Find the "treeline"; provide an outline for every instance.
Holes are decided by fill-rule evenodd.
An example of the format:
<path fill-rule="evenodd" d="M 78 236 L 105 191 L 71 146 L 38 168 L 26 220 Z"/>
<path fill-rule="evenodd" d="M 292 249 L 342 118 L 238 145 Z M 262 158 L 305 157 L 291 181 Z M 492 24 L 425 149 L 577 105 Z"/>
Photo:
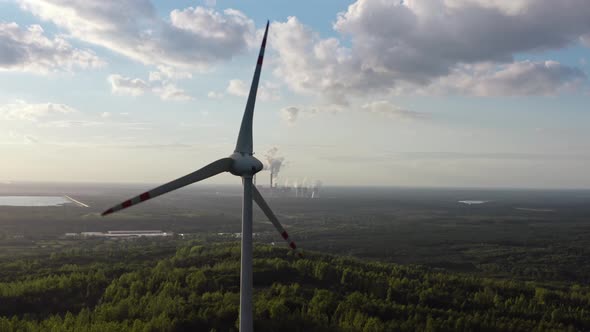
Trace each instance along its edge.
<path fill-rule="evenodd" d="M 550 288 L 531 282 L 490 279 L 441 272 L 421 267 L 370 262 L 310 253 L 304 259 L 293 257 L 287 250 L 256 244 L 255 257 L 255 330 L 260 331 L 569 331 L 590 330 L 590 288 L 579 286 Z M 0 283 L 0 331 L 237 331 L 239 296 L 239 246 L 235 244 L 185 245 L 168 256 L 154 260 L 142 259 L 150 254 L 144 247 L 129 247 L 114 255 L 110 263 L 72 264 L 88 252 L 73 252 L 50 258 L 55 262 L 68 261 L 67 265 L 55 266 L 52 273 L 45 267 L 42 274 L 19 275 L 19 280 Z M 114 269 L 116 259 L 128 266 Z M 149 250 L 162 250 L 156 246 Z"/>

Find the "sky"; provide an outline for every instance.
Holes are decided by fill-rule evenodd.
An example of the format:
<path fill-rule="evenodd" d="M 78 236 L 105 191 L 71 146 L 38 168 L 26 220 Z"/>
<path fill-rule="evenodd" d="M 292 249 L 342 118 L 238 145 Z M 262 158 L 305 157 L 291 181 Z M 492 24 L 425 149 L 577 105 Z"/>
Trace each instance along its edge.
<path fill-rule="evenodd" d="M 321 183 L 337 186 L 590 188 L 590 111 L 590 7 L 585 0 L 412 0 L 302 1 L 207 0 L 201 1 L 97 0 L 0 0 L 0 181 L 43 181 L 159 183 L 180 177 L 233 152 L 266 20 L 271 24 L 254 119 L 254 155 L 266 163 L 281 162 L 278 183 Z M 235 177 L 225 175 L 206 180 L 213 184 L 240 183 Z M 268 171 L 262 171 L 258 183 L 268 184 Z"/>

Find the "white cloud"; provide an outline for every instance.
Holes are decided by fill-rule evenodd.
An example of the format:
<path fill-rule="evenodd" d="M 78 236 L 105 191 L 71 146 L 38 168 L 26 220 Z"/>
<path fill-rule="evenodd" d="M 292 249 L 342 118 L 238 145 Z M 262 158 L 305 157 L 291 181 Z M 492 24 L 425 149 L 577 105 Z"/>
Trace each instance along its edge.
<path fill-rule="evenodd" d="M 47 103 L 30 103 L 23 100 L 16 100 L 15 102 L 7 104 L 0 105 L 0 115 L 7 120 L 23 120 L 35 122 L 42 118 L 54 115 L 64 114 L 78 112 L 73 108 L 65 104 Z"/>
<path fill-rule="evenodd" d="M 37 137 L 30 135 L 24 135 L 23 137 L 25 145 L 26 144 L 36 144 L 40 143 L 39 139 Z"/>
<path fill-rule="evenodd" d="M 356 111 L 360 111 L 396 120 L 429 120 L 430 114 L 416 111 L 412 111 L 398 106 L 387 100 L 378 100 L 360 105 L 356 104 L 349 105 L 331 104 L 320 104 L 313 106 L 291 106 L 280 109 L 280 114 L 283 121 L 289 126 L 293 126 L 302 119 L 311 118 L 319 114 L 340 114 L 343 112 Z"/>
<path fill-rule="evenodd" d="M 514 56 L 520 53 L 562 48 L 588 39 L 590 32 L 590 7 L 585 0 L 574 0 L 557 2 L 550 0 L 491 0 L 440 0 L 422 1 L 358 0 L 337 17 L 334 27 L 341 37 L 324 39 L 293 17 L 284 22 L 272 23 L 270 45 L 279 55 L 275 72 L 293 91 L 322 97 L 331 101 L 344 104 L 353 98 L 364 98 L 368 95 L 385 96 L 419 90 L 428 94 L 432 84 L 473 66 L 492 64 L 497 73 L 487 73 L 488 84 L 495 84 L 494 93 L 511 92 L 510 83 L 527 79 L 537 72 L 546 82 L 541 86 L 518 89 L 524 94 L 546 94 L 555 93 L 585 78 L 577 68 L 561 65 L 556 69 L 541 62 L 533 66 L 514 61 Z M 473 82 L 478 82 L 477 72 L 471 72 Z M 346 47 L 339 39 L 350 41 Z M 507 87 L 498 87 L 502 83 L 506 83 Z"/>
<path fill-rule="evenodd" d="M 445 0 L 444 3 L 449 8 L 459 8 L 467 6 L 480 6 L 486 8 L 499 10 L 505 13 L 514 15 L 520 13 L 518 12 L 525 9 L 533 3 L 529 0 Z M 405 2 L 411 7 L 416 8 L 421 4 L 414 0 L 410 0 Z"/>
<path fill-rule="evenodd" d="M 103 112 L 101 115 L 102 118 L 110 118 L 112 115 L 112 113 L 110 112 Z"/>
<path fill-rule="evenodd" d="M 78 1 L 56 0 L 19 0 L 21 7 L 44 20 L 49 21 L 66 30 L 74 37 L 83 41 L 101 46 L 146 64 L 202 69 L 207 68 L 210 64 L 231 58 L 249 47 L 255 34 L 254 22 L 237 10 L 228 9 L 220 13 L 213 9 L 200 7 L 172 10 L 168 21 L 158 17 L 156 10 L 149 0 L 128 0 L 114 1 L 92 0 Z"/>
<path fill-rule="evenodd" d="M 373 102 L 367 103 L 362 106 L 361 110 L 393 119 L 404 119 L 417 120 L 424 119 L 428 118 L 428 114 L 420 112 L 412 111 L 405 109 L 393 104 L 388 101 L 375 101 Z"/>
<path fill-rule="evenodd" d="M 134 79 L 116 74 L 113 74 L 108 77 L 108 80 L 111 85 L 111 89 L 113 94 L 122 95 L 139 96 L 143 94 L 151 88 L 148 83 L 140 79 L 136 78 Z"/>
<path fill-rule="evenodd" d="M 219 99 L 223 98 L 224 94 L 220 92 L 210 91 L 209 91 L 207 95 L 208 98 L 213 99 Z"/>
<path fill-rule="evenodd" d="M 346 90 L 353 90 L 362 72 L 357 69 L 346 49 L 339 46 L 339 41 L 335 39 L 320 40 L 318 35 L 309 28 L 300 23 L 295 17 L 291 17 L 284 23 L 273 23 L 271 30 L 271 40 L 268 44 L 278 52 L 277 66 L 274 73 L 279 77 L 294 91 L 300 93 L 321 95 L 325 97 L 331 97 Z"/>
<path fill-rule="evenodd" d="M 291 126 L 295 124 L 297 120 L 300 110 L 298 107 L 290 106 L 291 107 L 286 107 L 280 110 L 281 115 L 284 121 L 285 121 Z"/>
<path fill-rule="evenodd" d="M 270 82 L 264 82 L 259 88 L 257 97 L 259 100 L 266 101 L 276 101 L 281 99 L 281 96 L 279 86 Z"/>
<path fill-rule="evenodd" d="M 36 144 L 41 143 L 38 137 L 29 134 L 25 134 L 11 130 L 9 130 L 7 137 L 10 139 L 6 140 L 0 141 L 0 144 L 5 145 L 14 145 L 25 144 L 27 145 L 32 144 Z"/>
<path fill-rule="evenodd" d="M 436 83 L 432 85 L 432 90 L 438 90 L 444 93 L 458 93 L 479 96 L 517 96 L 540 95 L 553 95 L 562 91 L 575 88 L 587 79 L 585 75 L 580 69 L 568 67 L 554 61 L 537 62 L 521 61 L 499 66 L 485 64 L 477 66 L 463 66 L 455 70 L 448 76 L 443 78 Z"/>
<path fill-rule="evenodd" d="M 163 100 L 183 101 L 194 99 L 182 89 L 178 88 L 175 84 L 166 79 L 161 76 L 157 79 L 153 79 L 153 71 L 150 75 L 150 81 L 147 82 L 138 78 L 133 78 L 126 77 L 116 74 L 111 74 L 108 78 L 113 94 L 120 95 L 138 96 L 142 95 L 146 92 L 151 91 Z M 158 72 L 160 76 L 163 72 Z"/>
<path fill-rule="evenodd" d="M 280 94 L 278 85 L 269 82 L 265 82 L 258 88 L 257 95 L 257 100 L 268 101 L 275 101 L 280 99 Z M 243 97 L 248 96 L 250 88 L 244 81 L 236 79 L 230 80 L 226 89 L 227 93 L 231 95 Z"/>
<path fill-rule="evenodd" d="M 336 104 L 321 104 L 323 105 L 309 106 L 290 106 L 280 109 L 280 113 L 281 117 L 289 126 L 293 126 L 299 121 L 306 118 L 310 118 L 320 113 L 336 114 L 341 112 L 345 109 L 341 106 Z"/>
<path fill-rule="evenodd" d="M 165 84 L 165 85 L 153 88 L 153 92 L 157 95 L 163 100 L 185 101 L 194 99 L 183 90 L 177 87 L 173 84 Z"/>
<path fill-rule="evenodd" d="M 245 82 L 241 80 L 235 79 L 233 79 L 229 81 L 228 86 L 226 90 L 230 95 L 239 96 L 244 97 L 242 96 L 247 96 L 249 92 L 249 89 Z"/>
<path fill-rule="evenodd" d="M 80 119 L 71 119 L 67 120 L 60 120 L 48 121 L 36 125 L 40 128 L 57 128 L 61 129 L 72 128 L 88 128 L 92 127 L 109 128 L 115 128 L 123 130 L 147 130 L 151 129 L 151 124 L 143 122 L 127 122 L 99 121 Z"/>
<path fill-rule="evenodd" d="M 40 124 L 39 123 L 39 127 L 44 128 L 60 128 L 85 127 L 93 127 L 100 126 L 104 124 L 103 122 L 84 120 L 56 120 L 54 121 L 50 121 Z"/>
<path fill-rule="evenodd" d="M 167 66 L 158 66 L 158 71 L 153 71 L 149 73 L 149 81 L 166 81 L 175 80 L 188 79 L 192 78 L 192 73 L 184 71 L 180 71 L 174 68 Z"/>
<path fill-rule="evenodd" d="M 105 63 L 97 57 L 91 50 L 85 50 L 74 48 L 64 39 L 58 36 L 51 39 L 45 36 L 43 28 L 38 25 L 31 25 L 27 29 L 23 29 L 16 23 L 4 23 L 0 22 L 0 71 L 19 71 L 37 73 L 45 73 L 53 71 L 71 70 L 74 68 L 92 68 L 101 66 Z"/>

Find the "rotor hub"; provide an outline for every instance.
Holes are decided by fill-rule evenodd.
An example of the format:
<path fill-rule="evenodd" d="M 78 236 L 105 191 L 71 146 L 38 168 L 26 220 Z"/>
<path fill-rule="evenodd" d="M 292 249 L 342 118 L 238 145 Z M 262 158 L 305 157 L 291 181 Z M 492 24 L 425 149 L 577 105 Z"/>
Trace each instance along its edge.
<path fill-rule="evenodd" d="M 261 161 L 251 155 L 238 152 L 234 152 L 230 157 L 233 161 L 233 163 L 230 169 L 230 173 L 234 175 L 243 177 L 246 176 L 252 176 L 263 169 L 263 165 Z"/>

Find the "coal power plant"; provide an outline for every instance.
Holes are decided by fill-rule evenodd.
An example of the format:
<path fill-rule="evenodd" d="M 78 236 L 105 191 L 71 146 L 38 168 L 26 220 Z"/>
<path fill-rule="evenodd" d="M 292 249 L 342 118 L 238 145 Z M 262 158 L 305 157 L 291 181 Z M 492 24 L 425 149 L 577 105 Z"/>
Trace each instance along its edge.
<path fill-rule="evenodd" d="M 265 186 L 261 184 L 257 184 L 258 189 L 268 195 L 273 196 L 287 197 L 311 199 L 315 199 L 320 197 L 320 189 L 322 185 L 322 182 L 318 180 L 314 181 L 310 181 L 305 177 L 301 182 L 297 179 L 291 182 L 287 179 L 280 186 L 278 179 L 278 175 L 285 163 L 285 158 L 278 155 L 278 147 L 274 147 L 265 152 L 264 169 L 269 171 L 269 185 Z"/>

